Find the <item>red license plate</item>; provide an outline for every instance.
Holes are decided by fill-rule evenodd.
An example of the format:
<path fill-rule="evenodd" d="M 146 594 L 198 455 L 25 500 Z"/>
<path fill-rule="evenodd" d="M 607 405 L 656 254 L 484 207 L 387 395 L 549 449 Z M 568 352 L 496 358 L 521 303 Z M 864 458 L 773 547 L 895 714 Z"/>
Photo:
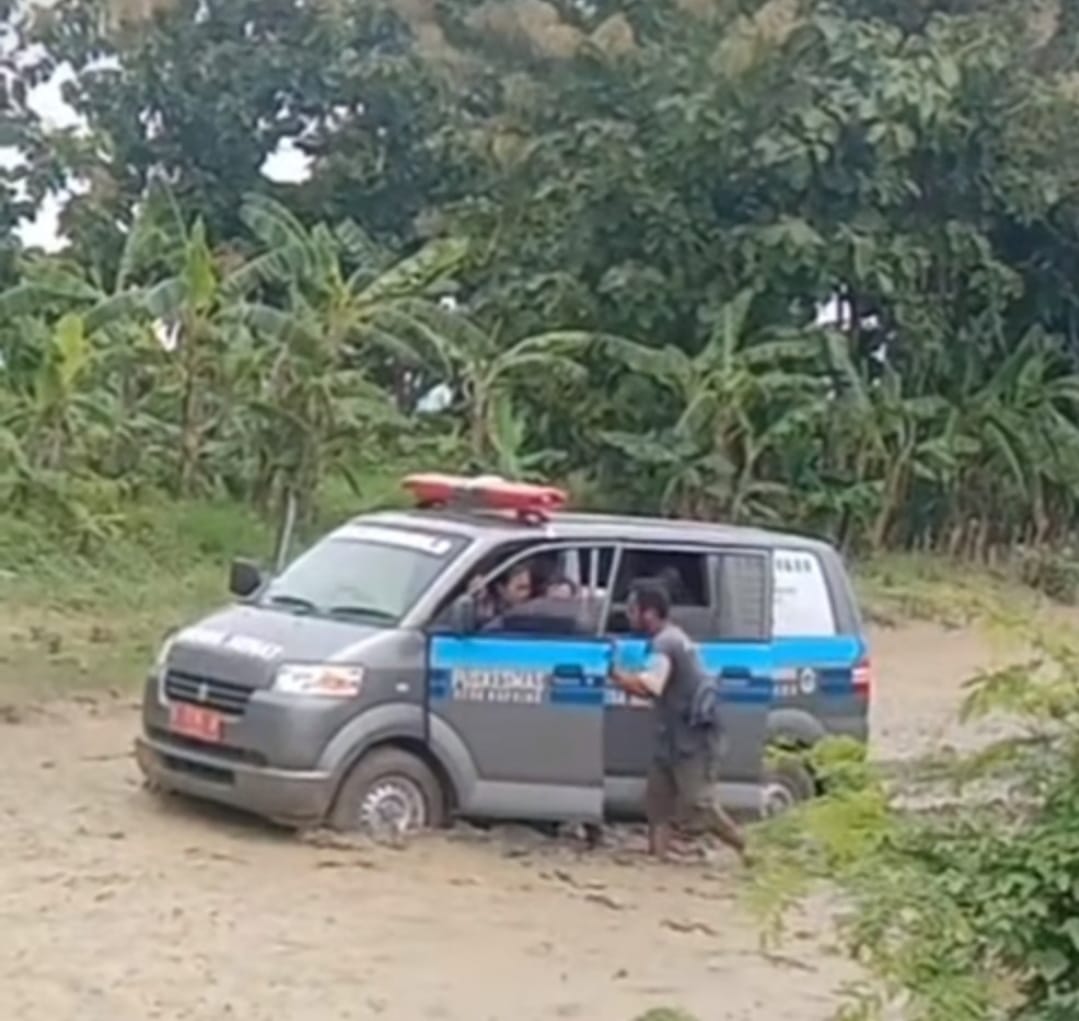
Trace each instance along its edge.
<path fill-rule="evenodd" d="M 224 720 L 220 713 L 205 708 L 184 703 L 177 703 L 170 706 L 170 729 L 182 735 L 202 741 L 216 743 L 222 741 Z"/>

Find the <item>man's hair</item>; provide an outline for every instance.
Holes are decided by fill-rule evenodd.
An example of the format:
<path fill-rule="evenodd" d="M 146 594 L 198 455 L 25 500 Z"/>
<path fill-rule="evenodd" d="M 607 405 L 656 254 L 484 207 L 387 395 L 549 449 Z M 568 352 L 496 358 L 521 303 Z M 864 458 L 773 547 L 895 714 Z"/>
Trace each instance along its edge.
<path fill-rule="evenodd" d="M 634 583 L 631 588 L 631 598 L 642 611 L 653 611 L 661 620 L 665 620 L 669 617 L 671 599 L 666 586 L 662 581 L 654 579 L 644 579 Z"/>

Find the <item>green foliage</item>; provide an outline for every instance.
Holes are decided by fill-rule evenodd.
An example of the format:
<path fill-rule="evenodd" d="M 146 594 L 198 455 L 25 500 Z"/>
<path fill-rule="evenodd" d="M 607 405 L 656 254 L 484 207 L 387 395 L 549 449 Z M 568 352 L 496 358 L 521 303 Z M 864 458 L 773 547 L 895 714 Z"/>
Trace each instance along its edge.
<path fill-rule="evenodd" d="M 1079 25 L 1071 3 L 1024 5 L 995 0 L 606 0 L 596 3 L 452 0 L 61 0 L 1 7 L 0 140 L 21 153 L 0 166 L 0 546 L 19 671 L 42 651 L 19 630 L 19 593 L 50 599 L 89 636 L 102 632 L 93 607 L 148 602 L 147 581 L 167 575 L 186 606 L 216 590 L 222 554 L 263 546 L 266 513 L 296 495 L 306 527 L 398 496 L 386 466 L 465 468 L 561 479 L 589 506 L 779 524 L 827 535 L 855 552 L 907 549 L 949 558 L 879 562 L 863 585 L 875 617 L 916 613 L 959 623 L 985 611 L 987 594 L 959 564 L 980 560 L 1066 601 L 1079 589 L 1074 540 L 1079 494 Z M 888 784 L 842 748 L 818 751 L 830 797 L 774 827 L 780 905 L 808 875 L 840 880 L 852 908 L 851 944 L 921 1020 L 1076 1017 L 1075 892 L 1066 874 L 1074 833 L 1073 656 L 1050 636 L 1028 636 L 1039 661 L 978 681 L 970 711 L 1003 704 L 1039 723 L 1035 732 L 947 766 L 956 783 L 1005 779 L 1019 790 L 1013 803 L 924 818 L 898 806 Z M 79 182 L 61 220 L 71 244 L 57 256 L 22 249 L 11 229 L 47 195 Z M 29 92 L 64 65 L 80 129 L 50 130 Z M 261 168 L 286 140 L 308 159 L 303 183 L 273 184 Z M 125 649 L 148 648 L 161 621 L 148 618 Z"/>
<path fill-rule="evenodd" d="M 17 67 L 0 125 L 25 158 L 0 170 L 0 214 L 9 220 L 72 177 L 84 184 L 63 214 L 71 248 L 53 259 L 7 247 L 0 258 L 0 487 L 25 505 L 89 477 L 189 495 L 233 494 L 270 509 L 289 488 L 307 505 L 330 479 L 358 476 L 367 452 L 448 433 L 454 465 L 568 478 L 621 507 L 784 524 L 827 534 L 855 550 L 909 547 L 986 561 L 1016 550 L 1030 580 L 1054 597 L 1074 597 L 1070 547 L 1079 481 L 1076 236 L 1078 195 L 1076 20 L 998 2 L 893 4 L 888 0 L 780 0 L 736 5 L 697 0 L 591 4 L 390 0 L 297 5 L 288 0 L 65 0 L 15 13 L 3 61 Z M 66 61 L 74 75 L 66 90 L 86 129 L 49 131 L 26 93 Z M 62 316 L 81 316 L 86 356 L 58 392 L 55 338 Z M 282 141 L 291 141 L 310 161 L 305 182 L 275 186 L 260 171 Z M 448 413 L 416 416 L 426 393 L 449 387 Z M 837 315 L 822 326 L 815 312 L 828 300 Z"/>
<path fill-rule="evenodd" d="M 754 894 L 773 938 L 781 934 L 784 912 L 820 880 L 838 890 L 844 909 L 841 929 L 853 955 L 867 966 L 872 980 L 852 990 L 843 1019 L 877 1018 L 888 1005 L 900 1003 L 910 1021 L 1004 1021 L 1065 1021 L 1079 1008 L 1079 887 L 1074 866 L 1079 852 L 1079 651 L 1067 637 L 1010 615 L 992 621 L 1029 649 L 1032 659 L 973 679 L 964 713 L 967 718 L 1004 715 L 1017 725 L 1017 733 L 934 770 L 908 776 L 904 787 L 887 782 L 856 747 L 827 742 L 818 748 L 814 765 L 826 784 L 827 796 L 772 824 Z"/>
<path fill-rule="evenodd" d="M 0 514 L 0 701 L 50 698 L 82 691 L 99 698 L 107 691 L 128 695 L 141 683 L 163 634 L 224 600 L 228 560 L 239 554 L 266 560 L 272 549 L 272 532 L 257 517 L 234 504 L 143 499 L 135 504 L 106 492 L 79 492 L 80 503 L 99 529 L 89 543 L 66 512 L 43 503 L 31 517 L 14 516 L 8 508 Z"/>

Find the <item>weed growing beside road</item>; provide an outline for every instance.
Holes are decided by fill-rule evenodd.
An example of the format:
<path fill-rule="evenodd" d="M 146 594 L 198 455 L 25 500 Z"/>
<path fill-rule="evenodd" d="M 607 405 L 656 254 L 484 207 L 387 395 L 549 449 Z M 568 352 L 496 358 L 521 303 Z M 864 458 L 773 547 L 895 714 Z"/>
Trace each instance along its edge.
<path fill-rule="evenodd" d="M 764 869 L 754 892 L 768 922 L 773 922 L 818 879 L 839 887 L 849 909 L 843 928 L 853 952 L 881 981 L 853 990 L 847 1019 L 867 1019 L 895 996 L 907 996 L 912 1021 L 996 1021 L 1007 1007 L 1022 1021 L 1073 1021 L 1079 1014 L 1079 888 L 1074 879 L 1079 840 L 1079 654 L 1058 632 L 1037 628 L 1025 618 L 1001 617 L 995 603 L 995 622 L 1035 649 L 1029 662 L 977 678 L 968 705 L 972 715 L 1003 710 L 1028 722 L 1028 734 L 947 764 L 947 777 L 969 796 L 972 782 L 1004 790 L 1009 799 L 974 800 L 927 816 L 899 803 L 890 784 L 863 760 L 863 750 L 835 744 L 818 749 L 817 768 L 830 782 L 830 796 L 771 826 Z M 0 515 L 0 703 L 67 695 L 87 688 L 134 692 L 164 632 L 224 599 L 226 565 L 235 554 L 268 558 L 274 529 L 236 504 L 192 503 L 137 504 L 126 509 L 104 542 L 82 550 L 61 530 Z M 924 617 L 953 612 L 958 624 L 986 610 L 985 592 L 996 584 L 925 564 L 897 561 L 871 567 L 862 580 L 879 604 Z M 676 1011 L 652 1012 L 646 1021 L 689 1021 Z M 1011 607 L 1025 606 L 1032 596 L 1007 592 Z M 343 503 L 322 524 L 359 508 Z"/>
<path fill-rule="evenodd" d="M 64 524 L 64 518 L 29 517 L 0 512 L 0 702 L 39 700 L 93 690 L 113 690 L 124 694 L 135 691 L 164 633 L 225 601 L 228 564 L 233 557 L 249 557 L 269 565 L 275 540 L 275 526 L 241 503 L 221 500 L 179 501 L 158 497 L 118 506 L 112 514 L 98 519 L 98 536 L 89 544 Z M 296 534 L 292 550 L 328 528 L 370 507 L 389 505 L 401 498 L 397 465 L 364 477 L 362 497 L 346 486 L 326 486 L 320 493 L 319 516 Z"/>
<path fill-rule="evenodd" d="M 1079 651 L 1063 632 L 993 610 L 993 625 L 1012 632 L 1030 652 L 1023 661 L 972 679 L 964 714 L 972 719 L 1002 714 L 1016 723 L 1013 733 L 951 763 L 942 793 L 939 763 L 922 782 L 936 785 L 935 798 L 909 788 L 918 775 L 907 776 L 899 790 L 865 761 L 865 750 L 839 741 L 819 746 L 814 762 L 829 795 L 768 826 L 764 862 L 753 892 L 770 938 L 780 934 L 787 910 L 818 882 L 838 891 L 845 908 L 840 927 L 852 955 L 866 965 L 875 980 L 852 990 L 842 1021 L 868 1021 L 899 1005 L 908 1021 L 1072 1021 L 1079 1015 L 1079 812 Z"/>
<path fill-rule="evenodd" d="M 270 528 L 236 505 L 205 503 L 173 503 L 137 506 L 124 513 L 123 522 L 110 537 L 89 551 L 76 549 L 62 531 L 0 514 L 0 701 L 50 698 L 89 689 L 135 690 L 164 632 L 224 599 L 227 563 L 234 554 L 266 557 L 273 539 Z"/>

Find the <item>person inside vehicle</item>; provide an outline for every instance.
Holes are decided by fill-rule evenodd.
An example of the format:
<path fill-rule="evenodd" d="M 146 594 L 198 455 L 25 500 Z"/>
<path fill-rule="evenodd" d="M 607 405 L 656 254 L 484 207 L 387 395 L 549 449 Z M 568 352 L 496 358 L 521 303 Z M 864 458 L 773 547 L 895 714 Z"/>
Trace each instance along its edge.
<path fill-rule="evenodd" d="M 553 575 L 547 579 L 542 595 L 508 607 L 486 626 L 484 630 L 520 633 L 535 633 L 569 635 L 584 634 L 584 625 L 581 619 L 582 606 L 579 600 L 577 586 L 569 579 L 560 575 Z"/>
<path fill-rule="evenodd" d="M 526 602 L 532 597 L 533 587 L 533 580 L 531 568 L 526 564 L 516 564 L 504 578 L 496 582 L 494 588 L 496 608 L 501 612 Z"/>
<path fill-rule="evenodd" d="M 657 579 L 666 587 L 671 604 L 678 605 L 686 603 L 685 592 L 681 574 L 675 566 L 669 565 L 660 570 L 657 575 Z"/>
<path fill-rule="evenodd" d="M 576 599 L 579 594 L 579 588 L 573 580 L 562 574 L 557 574 L 547 579 L 545 590 L 546 597 L 553 599 Z"/>
<path fill-rule="evenodd" d="M 531 568 L 527 564 L 521 563 L 513 566 L 505 576 L 484 587 L 482 578 L 478 576 L 472 579 L 469 585 L 469 591 L 477 600 L 477 617 L 481 624 L 488 625 L 508 611 L 526 602 L 531 598 L 533 582 Z"/>
<path fill-rule="evenodd" d="M 646 807 L 650 852 L 663 860 L 668 856 L 672 826 L 680 822 L 688 832 L 713 834 L 747 860 L 746 840 L 741 830 L 719 804 L 715 781 L 722 729 L 714 681 L 707 676 L 689 636 L 669 620 L 670 599 L 665 583 L 655 579 L 636 582 L 631 589 L 628 612 L 632 629 L 650 638 L 650 657 L 646 669 L 633 671 L 618 668 L 612 669 L 612 681 L 628 694 L 653 700 L 654 750 L 646 788 Z"/>

